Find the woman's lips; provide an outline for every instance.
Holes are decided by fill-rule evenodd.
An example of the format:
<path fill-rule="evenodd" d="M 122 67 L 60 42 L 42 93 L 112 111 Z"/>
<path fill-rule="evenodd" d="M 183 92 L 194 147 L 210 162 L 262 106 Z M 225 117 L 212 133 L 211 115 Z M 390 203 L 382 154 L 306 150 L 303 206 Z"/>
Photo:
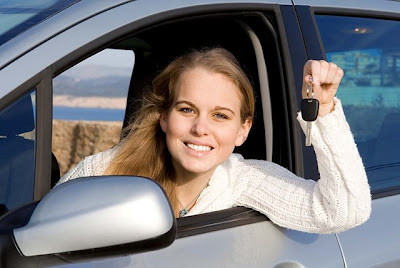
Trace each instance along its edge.
<path fill-rule="evenodd" d="M 198 145 L 187 142 L 185 142 L 185 145 L 191 149 L 198 152 L 207 152 L 212 150 L 213 148 L 213 147 L 205 145 Z"/>

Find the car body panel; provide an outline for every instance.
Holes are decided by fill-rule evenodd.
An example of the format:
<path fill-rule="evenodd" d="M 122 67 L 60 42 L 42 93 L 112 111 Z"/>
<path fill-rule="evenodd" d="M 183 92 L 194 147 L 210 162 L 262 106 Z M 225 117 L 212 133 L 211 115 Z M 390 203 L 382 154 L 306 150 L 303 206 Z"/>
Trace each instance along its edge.
<path fill-rule="evenodd" d="M 334 235 L 327 235 L 311 234 L 280 228 L 268 221 L 256 223 L 178 239 L 169 247 L 156 251 L 117 258 L 84 263 L 71 264 L 64 267 L 177 267 L 270 267 L 291 263 L 292 266 L 282 266 L 295 268 L 306 267 L 321 267 L 322 262 L 324 267 L 331 268 L 343 267 L 343 261 Z M 322 253 L 314 255 L 315 251 Z"/>
<path fill-rule="evenodd" d="M 372 211 L 371 218 L 364 224 L 354 229 L 338 234 L 344 253 L 348 267 L 400 267 L 400 232 L 398 231 L 400 224 L 400 214 L 396 212 L 400 211 L 400 196 L 396 195 L 377 199 L 372 202 Z"/>

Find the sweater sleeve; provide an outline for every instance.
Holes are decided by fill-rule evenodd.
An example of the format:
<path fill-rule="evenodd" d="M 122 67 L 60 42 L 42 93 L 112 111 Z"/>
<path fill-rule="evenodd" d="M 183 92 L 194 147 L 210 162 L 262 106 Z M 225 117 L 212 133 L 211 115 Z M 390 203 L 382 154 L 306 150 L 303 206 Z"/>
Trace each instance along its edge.
<path fill-rule="evenodd" d="M 317 159 L 320 178 L 317 182 L 300 178 L 284 168 L 271 162 L 252 160 L 243 160 L 241 168 L 246 169 L 250 175 L 247 180 L 247 185 L 238 200 L 238 205 L 250 207 L 268 216 L 272 221 L 280 226 L 307 232 L 318 233 L 330 233 L 343 231 L 361 224 L 369 218 L 371 211 L 371 195 L 364 167 L 351 132 L 344 115 L 340 101 L 335 99 L 336 103 L 334 111 L 324 117 L 319 117 L 314 123 L 312 131 L 312 142 Z M 304 132 L 306 124 L 298 113 L 298 120 Z"/>
<path fill-rule="evenodd" d="M 86 157 L 85 159 L 81 160 L 75 167 L 70 170 L 64 175 L 60 178 L 60 180 L 56 183 L 55 187 L 70 180 L 81 177 L 87 177 L 86 172 L 87 174 L 85 167 L 87 164 L 84 162 L 88 160 L 87 159 Z"/>
<path fill-rule="evenodd" d="M 82 160 L 73 168 L 64 175 L 60 179 L 55 186 L 57 186 L 67 181 L 81 177 L 98 176 L 102 175 L 110 162 L 116 151 L 117 146 L 102 152 L 92 155 L 86 157 Z"/>

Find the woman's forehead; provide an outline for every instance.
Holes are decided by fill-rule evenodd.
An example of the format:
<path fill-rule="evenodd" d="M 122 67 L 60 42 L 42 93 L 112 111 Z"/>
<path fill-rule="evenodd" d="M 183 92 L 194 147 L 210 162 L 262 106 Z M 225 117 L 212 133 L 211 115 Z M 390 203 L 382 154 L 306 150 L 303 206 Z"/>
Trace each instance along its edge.
<path fill-rule="evenodd" d="M 240 96 L 238 87 L 226 75 L 216 72 L 209 71 L 202 68 L 194 68 L 186 71 L 182 73 L 175 88 L 175 102 L 179 99 L 186 99 L 202 103 L 203 102 L 211 104 L 215 103 L 219 105 L 224 103 L 232 105 L 240 105 Z"/>

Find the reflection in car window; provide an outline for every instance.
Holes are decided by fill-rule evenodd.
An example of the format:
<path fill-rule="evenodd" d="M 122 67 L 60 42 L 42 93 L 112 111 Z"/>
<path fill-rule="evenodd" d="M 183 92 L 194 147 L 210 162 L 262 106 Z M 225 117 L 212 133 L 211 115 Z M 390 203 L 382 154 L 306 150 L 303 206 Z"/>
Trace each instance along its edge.
<path fill-rule="evenodd" d="M 36 126 L 35 111 L 35 90 L 18 99 L 17 101 L 0 112 L 0 214 L 33 200 L 34 184 L 35 145 L 35 132 Z"/>
<path fill-rule="evenodd" d="M 44 20 L 77 1 L 78 0 L 37 0 L 33 1 L 19 0 L 2 0 L 0 3 L 0 45 L 1 45 L 22 32 Z"/>
<path fill-rule="evenodd" d="M 59 163 L 61 175 L 65 174 L 70 168 L 74 166 L 84 157 L 107 149 L 119 142 L 125 112 L 127 96 L 134 63 L 134 54 L 132 50 L 112 49 L 106 49 L 81 62 L 54 78 L 53 83 L 53 141 L 52 150 Z"/>
<path fill-rule="evenodd" d="M 380 19 L 339 16 L 318 15 L 316 17 L 321 36 L 325 49 L 327 59 L 336 63 L 343 69 L 345 73 L 338 96 L 342 101 L 346 116 L 353 132 L 361 155 L 362 156 L 372 190 L 377 191 L 386 189 L 400 185 L 400 39 L 400 22 Z"/>

